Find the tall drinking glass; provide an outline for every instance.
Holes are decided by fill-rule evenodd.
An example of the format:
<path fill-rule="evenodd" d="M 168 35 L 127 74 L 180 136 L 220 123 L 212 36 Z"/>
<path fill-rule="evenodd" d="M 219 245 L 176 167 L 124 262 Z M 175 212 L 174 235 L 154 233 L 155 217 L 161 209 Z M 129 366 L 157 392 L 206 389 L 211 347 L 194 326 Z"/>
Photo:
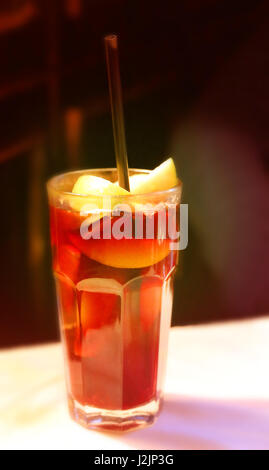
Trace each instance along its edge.
<path fill-rule="evenodd" d="M 178 252 L 175 248 L 178 224 L 177 215 L 181 192 L 181 184 L 165 191 L 139 195 L 103 196 L 99 195 L 85 196 L 73 194 L 72 189 L 78 177 L 85 174 L 103 177 L 115 183 L 117 176 L 117 169 L 101 169 L 66 173 L 52 178 L 48 183 L 48 191 L 50 210 L 52 255 L 57 294 L 61 333 L 64 350 L 69 411 L 74 420 L 89 428 L 116 430 L 126 430 L 152 423 L 160 410 L 173 296 L 173 282 Z M 130 170 L 130 175 L 147 174 L 147 170 Z"/>

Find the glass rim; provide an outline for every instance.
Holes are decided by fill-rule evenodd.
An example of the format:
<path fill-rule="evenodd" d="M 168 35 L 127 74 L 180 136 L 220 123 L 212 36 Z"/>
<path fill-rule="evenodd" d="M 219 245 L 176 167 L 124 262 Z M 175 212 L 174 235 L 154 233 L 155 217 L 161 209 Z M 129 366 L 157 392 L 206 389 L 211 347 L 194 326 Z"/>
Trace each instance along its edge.
<path fill-rule="evenodd" d="M 182 189 L 182 182 L 178 177 L 178 184 L 168 189 L 158 191 L 154 191 L 138 194 L 129 193 L 129 194 L 112 195 L 88 194 L 88 195 L 70 192 L 71 191 L 64 191 L 58 188 L 56 182 L 62 177 L 75 174 L 85 173 L 90 174 L 96 172 L 116 172 L 118 168 L 114 167 L 107 167 L 105 168 L 98 168 L 77 170 L 73 170 L 59 173 L 49 178 L 46 184 L 48 190 L 52 190 L 64 196 L 76 198 L 83 198 L 88 199 L 92 197 L 97 198 L 110 198 L 122 200 L 123 199 L 152 197 L 165 196 L 165 195 L 169 196 L 175 194 Z M 135 172 L 135 174 L 148 174 L 152 171 L 145 169 L 129 168 L 129 171 Z"/>

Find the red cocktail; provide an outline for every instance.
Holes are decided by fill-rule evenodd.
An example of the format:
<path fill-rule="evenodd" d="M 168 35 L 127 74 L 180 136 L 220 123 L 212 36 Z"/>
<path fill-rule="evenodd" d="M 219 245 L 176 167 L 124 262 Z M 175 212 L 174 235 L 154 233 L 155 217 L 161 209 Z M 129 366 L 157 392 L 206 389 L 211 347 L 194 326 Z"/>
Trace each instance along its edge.
<path fill-rule="evenodd" d="M 56 283 L 62 337 L 64 345 L 69 406 L 72 416 L 86 426 L 110 429 L 127 429 L 152 422 L 159 408 L 161 396 L 172 304 L 172 280 L 175 269 L 178 251 L 174 250 L 168 232 L 169 208 L 171 204 L 179 205 L 180 185 L 168 190 L 141 195 L 83 196 L 70 193 L 75 182 L 82 174 L 102 176 L 114 183 L 118 174 L 113 170 L 93 171 L 68 173 L 52 179 L 48 184 L 49 193 L 53 266 Z M 114 210 L 116 203 L 129 206 L 124 225 L 121 207 L 118 212 Z M 104 199 L 109 200 L 110 210 L 104 209 Z M 97 204 L 97 209 L 93 210 L 89 203 Z"/>

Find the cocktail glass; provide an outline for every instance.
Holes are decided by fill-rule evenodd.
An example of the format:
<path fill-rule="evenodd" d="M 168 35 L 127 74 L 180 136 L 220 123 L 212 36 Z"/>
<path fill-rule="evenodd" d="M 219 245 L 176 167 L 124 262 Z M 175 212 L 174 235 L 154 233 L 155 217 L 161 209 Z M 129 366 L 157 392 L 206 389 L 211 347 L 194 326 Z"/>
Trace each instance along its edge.
<path fill-rule="evenodd" d="M 181 192 L 181 184 L 168 190 L 140 195 L 102 196 L 82 196 L 71 193 L 73 186 L 79 176 L 86 174 L 105 178 L 114 183 L 117 179 L 116 168 L 70 172 L 54 177 L 48 183 L 48 191 L 50 211 L 52 256 L 57 295 L 61 335 L 64 348 L 68 401 L 70 413 L 74 420 L 89 428 L 112 430 L 127 430 L 153 423 L 160 409 L 167 352 L 168 336 L 171 318 L 173 294 L 173 280 L 178 254 L 174 242 L 168 234 L 169 217 L 172 217 L 170 209 L 179 205 Z M 116 222 L 120 223 L 124 207 L 129 223 L 119 228 L 120 235 L 114 230 Z M 147 170 L 129 170 L 131 175 L 147 174 Z M 132 227 L 131 237 L 121 228 Z M 173 214 L 178 228 L 177 210 Z"/>

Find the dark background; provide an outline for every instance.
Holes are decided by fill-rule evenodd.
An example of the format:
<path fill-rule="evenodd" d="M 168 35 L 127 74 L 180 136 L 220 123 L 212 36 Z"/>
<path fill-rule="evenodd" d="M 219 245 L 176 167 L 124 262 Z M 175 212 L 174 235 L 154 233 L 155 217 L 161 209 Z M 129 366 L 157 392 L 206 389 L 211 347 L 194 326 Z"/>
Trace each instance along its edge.
<path fill-rule="evenodd" d="M 269 311 L 268 194 L 268 124 L 269 66 L 268 62 L 269 10 L 267 1 L 182 0 L 166 1 L 154 0 L 0 0 L 0 120 L 1 276 L 0 291 L 1 303 L 0 346 L 54 340 L 58 335 L 54 288 L 51 274 L 45 182 L 50 175 L 65 169 L 114 166 L 113 142 L 102 37 L 108 33 L 117 33 L 119 37 L 129 162 L 131 167 L 153 168 L 172 152 L 175 158 L 179 174 L 184 184 L 184 202 L 189 203 L 189 246 L 181 255 L 176 283 L 173 324 L 187 324 L 265 314 Z"/>

